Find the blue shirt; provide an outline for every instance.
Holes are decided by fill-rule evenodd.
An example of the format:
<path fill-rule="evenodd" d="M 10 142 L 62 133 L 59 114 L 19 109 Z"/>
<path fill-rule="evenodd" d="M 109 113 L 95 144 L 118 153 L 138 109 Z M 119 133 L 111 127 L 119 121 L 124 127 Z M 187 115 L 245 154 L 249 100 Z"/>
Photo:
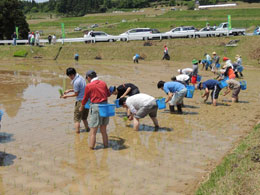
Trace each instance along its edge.
<path fill-rule="evenodd" d="M 212 90 L 213 90 L 216 84 L 217 86 L 218 82 L 219 81 L 211 79 L 209 80 L 208 80 L 202 83 L 202 85 L 203 89 L 209 88 L 207 89 Z"/>
<path fill-rule="evenodd" d="M 78 92 L 78 96 L 76 98 L 77 102 L 78 101 L 83 99 L 86 85 L 86 82 L 84 78 L 78 74 L 76 74 L 76 75 L 72 82 L 73 86 L 74 92 Z"/>
<path fill-rule="evenodd" d="M 178 82 L 174 82 L 172 81 L 170 82 L 166 82 L 164 85 L 163 89 L 167 95 L 169 92 L 174 93 L 178 92 L 185 88 L 186 87 L 182 84 Z"/>

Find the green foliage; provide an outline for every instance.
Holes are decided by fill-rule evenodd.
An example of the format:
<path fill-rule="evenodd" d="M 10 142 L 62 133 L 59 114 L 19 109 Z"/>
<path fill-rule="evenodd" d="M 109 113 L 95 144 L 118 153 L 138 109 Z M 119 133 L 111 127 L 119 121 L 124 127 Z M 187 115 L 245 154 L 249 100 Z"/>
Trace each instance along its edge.
<path fill-rule="evenodd" d="M 187 6 L 188 10 L 194 10 L 195 6 L 195 2 L 193 1 L 191 1 L 187 3 Z"/>
<path fill-rule="evenodd" d="M 19 38 L 27 38 L 29 29 L 29 27 L 23 12 L 22 11 L 22 4 L 17 0 L 1 0 L 0 3 L 0 40 L 3 39 L 11 39 L 11 36 L 15 30 L 15 27 L 19 27 Z"/>
<path fill-rule="evenodd" d="M 28 53 L 26 50 L 19 50 L 14 53 L 14 57 L 26 57 Z"/>

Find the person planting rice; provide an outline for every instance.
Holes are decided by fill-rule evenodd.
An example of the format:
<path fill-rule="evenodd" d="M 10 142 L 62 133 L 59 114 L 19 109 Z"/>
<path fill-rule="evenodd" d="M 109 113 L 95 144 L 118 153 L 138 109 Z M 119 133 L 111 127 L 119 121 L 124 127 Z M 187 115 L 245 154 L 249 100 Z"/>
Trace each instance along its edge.
<path fill-rule="evenodd" d="M 183 99 L 186 95 L 187 91 L 186 87 L 182 84 L 181 83 L 172 81 L 168 82 L 163 81 L 159 81 L 157 85 L 158 89 L 160 89 L 164 91 L 168 96 L 168 97 L 165 102 L 167 103 L 169 102 L 170 113 L 172 114 L 175 113 L 174 106 L 177 106 L 178 112 L 177 110 L 177 114 L 181 114 L 183 113 L 182 110 Z"/>
<path fill-rule="evenodd" d="M 193 72 L 193 69 L 191 68 L 186 68 L 184 69 L 179 69 L 176 71 L 180 74 L 185 74 L 191 77 Z"/>
<path fill-rule="evenodd" d="M 108 97 L 110 96 L 110 93 L 108 88 L 105 82 L 100 80 L 97 76 L 96 72 L 92 70 L 91 70 L 86 73 L 86 79 L 88 80 L 89 84 L 87 84 L 82 102 L 82 104 L 80 108 L 80 111 L 84 110 L 84 106 L 90 98 L 91 103 L 90 108 L 90 116 L 89 120 L 90 134 L 90 149 L 94 149 L 96 142 L 96 136 L 98 128 L 100 127 L 100 131 L 102 135 L 103 140 L 104 148 L 108 147 L 107 125 L 108 125 L 109 121 L 109 117 L 101 117 L 99 113 L 99 104 L 107 104 Z"/>
<path fill-rule="evenodd" d="M 139 54 L 135 54 L 133 57 L 133 62 L 138 64 L 139 62 L 140 55 Z"/>
<path fill-rule="evenodd" d="M 189 85 L 190 77 L 188 75 L 184 74 L 179 74 L 181 75 L 174 76 L 170 79 L 173 81 L 176 81 L 180 82 L 185 85 Z"/>
<path fill-rule="evenodd" d="M 124 84 L 117 86 L 119 87 L 114 86 L 110 86 L 109 90 L 111 94 L 116 95 L 117 95 L 117 98 L 116 99 L 122 98 L 126 96 L 131 96 L 137 94 L 141 93 L 140 92 L 137 86 L 131 83 L 126 83 Z"/>
<path fill-rule="evenodd" d="M 236 76 L 233 69 L 233 64 L 232 66 L 231 60 L 230 60 L 226 57 L 224 57 L 223 60 L 225 62 L 225 66 L 224 64 L 223 69 L 225 69 L 224 76 L 229 77 L 229 79 L 235 79 Z"/>
<path fill-rule="evenodd" d="M 202 96 L 203 99 L 205 97 L 204 101 L 206 104 L 206 100 L 207 101 L 209 96 L 210 90 L 212 90 L 211 95 L 213 105 L 215 106 L 217 105 L 217 101 L 219 94 L 221 90 L 221 89 L 218 84 L 218 81 L 212 79 L 208 80 L 202 83 L 201 81 L 197 86 L 197 89 L 202 90 L 200 89 L 204 89 L 205 91 L 203 95 Z"/>
<path fill-rule="evenodd" d="M 233 102 L 238 102 L 238 94 L 240 93 L 241 87 L 239 82 L 233 79 L 228 79 L 230 80 L 226 80 L 226 81 L 228 84 L 227 90 L 224 92 L 224 96 L 225 96 L 232 91 L 232 102 L 235 103 Z"/>
<path fill-rule="evenodd" d="M 211 56 L 207 53 L 204 54 L 204 55 L 206 59 L 202 60 L 202 65 L 203 63 L 202 71 L 204 68 L 205 67 L 206 72 L 208 69 L 208 67 L 212 68 L 211 64 L 212 64 Z"/>
<path fill-rule="evenodd" d="M 66 73 L 67 76 L 72 80 L 71 84 L 73 85 L 73 89 L 66 90 L 62 96 L 60 97 L 65 99 L 69 97 L 76 97 L 76 99 L 74 111 L 74 123 L 76 131 L 76 133 L 80 133 L 80 124 L 81 120 L 82 120 L 85 126 L 86 131 L 89 131 L 87 119 L 89 111 L 88 109 L 83 108 L 81 112 L 79 109 L 80 109 L 82 100 L 84 96 L 85 86 L 86 88 L 86 83 L 84 78 L 78 74 L 74 68 L 67 68 Z"/>
<path fill-rule="evenodd" d="M 157 113 L 158 107 L 155 98 L 149 95 L 141 93 L 137 94 L 127 98 L 124 97 L 119 99 L 119 105 L 124 106 L 122 107 L 127 108 L 127 117 L 129 120 L 133 120 L 134 126 L 134 128 L 137 132 L 139 129 L 140 123 L 140 119 L 145 117 L 145 116 L 149 115 L 153 122 L 155 126 L 155 128 L 159 128 L 159 126 L 157 118 Z"/>
<path fill-rule="evenodd" d="M 220 66 L 219 62 L 220 58 L 215 51 L 214 53 L 213 51 L 212 56 L 213 54 L 212 59 L 212 71 L 214 71 L 220 67 Z"/>
<path fill-rule="evenodd" d="M 198 67 L 199 61 L 197 59 L 193 59 L 192 62 L 193 66 L 193 70 L 192 74 L 193 76 L 197 76 L 198 74 Z"/>
<path fill-rule="evenodd" d="M 242 59 L 240 55 L 236 55 L 235 60 L 236 58 L 236 61 L 233 65 L 236 77 L 237 78 L 239 78 L 238 73 L 240 73 L 240 76 L 243 77 L 243 76 L 242 72 L 244 68 L 243 69 L 242 63 Z"/>

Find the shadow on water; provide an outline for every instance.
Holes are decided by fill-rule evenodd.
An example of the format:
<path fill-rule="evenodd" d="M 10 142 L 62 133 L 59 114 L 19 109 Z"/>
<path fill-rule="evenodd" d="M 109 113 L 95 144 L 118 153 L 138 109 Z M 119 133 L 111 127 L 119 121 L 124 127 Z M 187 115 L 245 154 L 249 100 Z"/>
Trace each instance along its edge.
<path fill-rule="evenodd" d="M 228 107 L 232 105 L 226 103 L 222 103 L 218 102 L 217 105 L 218 106 L 224 106 Z M 211 105 L 213 104 L 211 102 L 207 102 L 204 104 Z"/>
<path fill-rule="evenodd" d="M 13 136 L 13 134 L 12 134 L 1 132 L 0 135 L 0 143 L 7 143 L 13 141 L 14 141 Z"/>
<path fill-rule="evenodd" d="M 198 112 L 193 112 L 183 111 L 183 115 L 198 115 Z M 161 113 L 168 114 L 170 114 L 170 111 L 169 110 L 165 110 Z M 177 113 L 173 113 L 175 114 L 171 114 L 174 115 L 179 115 Z M 179 116 L 181 116 L 180 114 Z"/>
<path fill-rule="evenodd" d="M 9 166 L 13 164 L 14 159 L 16 159 L 16 156 L 14 155 L 3 152 L 0 151 L 0 166 Z"/>
<path fill-rule="evenodd" d="M 201 108 L 197 106 L 184 104 L 184 107 L 182 108 L 192 108 L 194 109 Z"/>
<path fill-rule="evenodd" d="M 117 136 L 109 136 L 109 144 L 108 148 L 112 148 L 112 150 L 123 150 L 129 148 L 129 147 L 125 145 L 125 139 L 121 138 Z M 103 143 L 100 143 L 98 142 L 95 148 L 95 150 L 103 149 L 104 147 L 103 148 Z"/>
<path fill-rule="evenodd" d="M 173 131 L 173 129 L 171 128 L 165 127 L 161 127 L 157 128 L 153 126 L 141 124 L 139 127 L 139 131 L 154 132 L 166 132 Z M 125 126 L 132 128 L 133 128 L 133 125 L 131 124 Z"/>
<path fill-rule="evenodd" d="M 251 102 L 247 101 L 240 101 L 237 103 L 243 103 L 247 104 Z M 232 103 L 232 100 L 222 100 L 222 102 L 225 102 Z"/>

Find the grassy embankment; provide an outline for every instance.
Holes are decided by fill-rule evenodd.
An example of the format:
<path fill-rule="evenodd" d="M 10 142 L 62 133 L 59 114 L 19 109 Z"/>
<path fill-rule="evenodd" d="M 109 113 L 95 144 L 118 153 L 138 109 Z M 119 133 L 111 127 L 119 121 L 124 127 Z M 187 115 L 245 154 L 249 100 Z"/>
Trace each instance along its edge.
<path fill-rule="evenodd" d="M 248 136 L 237 146 L 235 150 L 225 157 L 220 165 L 218 165 L 214 171 L 210 175 L 208 180 L 200 186 L 196 192 L 196 195 L 221 194 L 242 194 L 246 195 L 259 194 L 260 192 L 260 174 L 259 176 L 260 168 L 260 146 L 259 142 L 260 138 L 260 124 L 258 124 Z"/>
<path fill-rule="evenodd" d="M 156 28 L 163 32 L 168 31 L 174 27 L 184 25 L 191 25 L 197 28 L 201 28 L 205 26 L 207 21 L 212 25 L 227 21 L 227 15 L 232 15 L 232 27 L 240 27 L 247 28 L 251 33 L 256 25 L 260 25 L 260 8 L 227 9 L 202 10 L 196 11 L 190 11 L 186 10 L 180 11 L 169 11 L 164 13 L 160 11 L 156 11 L 151 8 L 147 11 L 146 9 L 143 13 L 135 13 L 129 12 L 121 14 L 114 14 L 110 13 L 106 14 L 102 14 L 88 15 L 84 17 L 55 18 L 50 20 L 39 17 L 29 21 L 31 31 L 32 30 L 43 30 L 46 35 L 50 33 L 55 33 L 60 36 L 61 23 L 64 23 L 66 29 L 67 37 L 80 37 L 84 34 L 81 32 L 73 32 L 73 29 L 78 26 L 84 28 L 92 24 L 96 23 L 101 26 L 95 30 L 101 30 L 111 34 L 117 35 L 124 32 L 129 29 L 137 27 L 145 27 Z M 126 20 L 128 22 L 122 22 L 122 20 Z"/>

